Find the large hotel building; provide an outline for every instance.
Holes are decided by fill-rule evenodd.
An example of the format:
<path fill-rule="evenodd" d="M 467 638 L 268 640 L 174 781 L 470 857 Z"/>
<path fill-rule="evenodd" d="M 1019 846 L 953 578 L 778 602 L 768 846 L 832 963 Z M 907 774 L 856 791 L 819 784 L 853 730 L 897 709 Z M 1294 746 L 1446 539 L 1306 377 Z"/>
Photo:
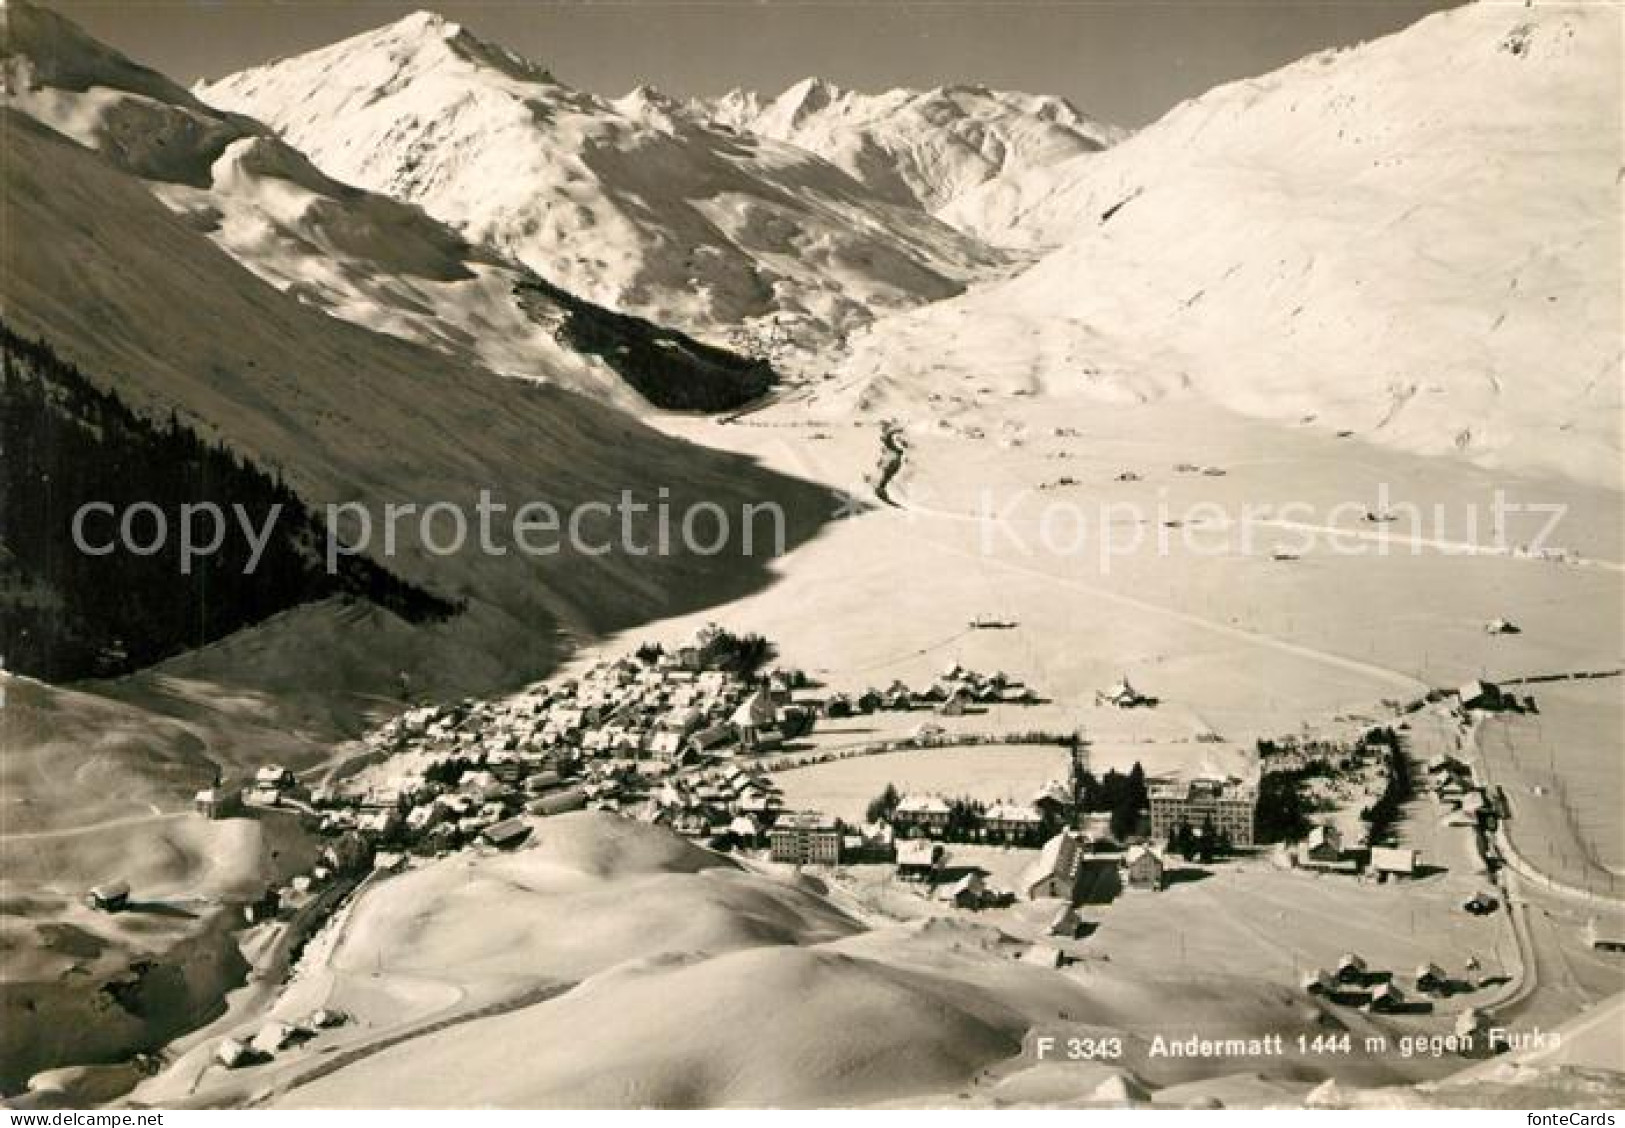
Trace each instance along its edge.
<path fill-rule="evenodd" d="M 1197 830 L 1210 820 L 1216 831 L 1227 831 L 1233 843 L 1238 846 L 1254 845 L 1254 820 L 1258 797 L 1257 786 L 1234 779 L 1201 778 L 1179 783 L 1154 785 L 1150 790 L 1151 824 L 1152 838 L 1166 840 L 1182 822 Z"/>

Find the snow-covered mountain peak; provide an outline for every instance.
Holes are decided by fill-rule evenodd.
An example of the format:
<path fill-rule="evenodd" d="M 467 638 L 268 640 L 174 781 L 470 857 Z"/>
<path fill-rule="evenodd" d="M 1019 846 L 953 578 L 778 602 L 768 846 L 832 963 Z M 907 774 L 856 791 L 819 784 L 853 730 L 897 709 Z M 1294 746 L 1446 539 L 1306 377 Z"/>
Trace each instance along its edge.
<path fill-rule="evenodd" d="M 553 77 L 543 65 L 501 45 L 480 38 L 466 26 L 432 10 L 419 10 L 388 24 L 340 40 L 297 58 L 325 64 L 327 80 L 342 83 L 346 88 L 385 90 L 427 77 L 493 82 L 507 86 L 553 85 Z"/>
<path fill-rule="evenodd" d="M 824 157 L 888 200 L 934 212 L 983 183 L 1101 150 L 1123 138 L 1125 132 L 1090 119 L 1061 97 L 994 90 L 974 82 L 924 89 L 899 88 L 872 94 L 845 89 L 826 79 L 809 76 L 771 99 L 739 89 L 695 107 L 695 113 L 740 130 L 793 144 Z"/>
<path fill-rule="evenodd" d="M 239 73 L 198 90 L 208 101 L 264 119 L 334 177 L 415 203 L 478 242 L 488 242 L 592 301 L 712 335 L 733 333 L 745 322 L 784 315 L 817 333 L 842 332 L 882 311 L 948 296 L 1000 257 L 893 197 L 881 197 L 838 168 L 799 148 L 721 130 L 650 86 L 611 101 L 555 83 L 535 64 L 461 30 L 411 17 L 322 49 Z"/>

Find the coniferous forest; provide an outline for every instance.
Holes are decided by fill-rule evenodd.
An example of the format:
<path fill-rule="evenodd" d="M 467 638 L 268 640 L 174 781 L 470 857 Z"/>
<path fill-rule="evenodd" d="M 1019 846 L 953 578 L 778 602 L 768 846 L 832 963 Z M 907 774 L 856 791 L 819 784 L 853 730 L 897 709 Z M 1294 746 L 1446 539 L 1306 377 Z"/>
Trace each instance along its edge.
<path fill-rule="evenodd" d="M 640 318 L 595 305 L 540 279 L 533 279 L 516 287 L 522 296 L 528 292 L 543 296 L 567 314 L 556 335 L 570 348 L 600 358 L 652 405 L 663 409 L 714 412 L 740 408 L 770 391 L 778 378 L 769 362 L 699 342 L 684 334 Z"/>
<path fill-rule="evenodd" d="M 402 580 L 364 556 L 340 556 L 337 574 L 328 575 L 323 562 L 324 531 L 320 520 L 275 473 L 262 468 L 171 416 L 162 422 L 148 419 L 93 383 L 44 343 L 23 339 L 0 322 L 0 654 L 10 671 L 55 681 L 122 674 L 223 636 L 295 605 L 335 595 L 368 599 L 414 622 L 449 617 L 457 606 Z M 83 540 L 99 548 L 117 540 L 119 516 L 139 502 L 155 505 L 167 521 L 168 541 L 162 549 L 143 556 L 122 548 L 105 555 L 83 553 L 73 539 L 73 516 L 90 501 L 112 505 L 85 521 Z M 209 502 L 225 512 L 227 533 L 218 551 L 193 559 L 184 573 L 176 544 L 183 506 Z M 275 506 L 281 507 L 251 574 L 247 568 L 254 550 L 233 513 L 236 505 L 259 536 Z M 157 521 L 149 509 L 132 526 L 142 547 L 155 540 Z"/>

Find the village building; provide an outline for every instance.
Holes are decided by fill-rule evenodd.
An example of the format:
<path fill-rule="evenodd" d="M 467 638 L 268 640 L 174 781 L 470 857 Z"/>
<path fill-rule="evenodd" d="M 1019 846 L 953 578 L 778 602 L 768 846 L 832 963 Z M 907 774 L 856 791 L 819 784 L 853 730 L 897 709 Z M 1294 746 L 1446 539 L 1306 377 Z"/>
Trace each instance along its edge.
<path fill-rule="evenodd" d="M 1507 701 L 1498 686 L 1482 680 L 1475 679 L 1462 686 L 1457 692 L 1462 710 L 1494 711 L 1502 708 Z"/>
<path fill-rule="evenodd" d="M 1345 953 L 1340 959 L 1337 966 L 1336 976 L 1339 983 L 1344 984 L 1364 984 L 1368 968 L 1365 960 L 1356 953 Z"/>
<path fill-rule="evenodd" d="M 128 907 L 131 889 L 127 881 L 117 880 L 92 887 L 85 896 L 85 904 L 91 909 L 111 913 L 120 911 Z"/>
<path fill-rule="evenodd" d="M 1049 936 L 1066 939 L 1076 939 L 1082 927 L 1082 923 L 1074 907 L 1069 904 L 1059 909 L 1051 919 L 1046 931 Z"/>
<path fill-rule="evenodd" d="M 217 786 L 199 790 L 194 796 L 194 808 L 198 814 L 207 819 L 212 820 L 230 817 L 240 809 L 240 795 L 237 791 Z"/>
<path fill-rule="evenodd" d="M 1307 973 L 1301 978 L 1300 987 L 1307 993 L 1313 995 L 1330 996 L 1336 994 L 1339 988 L 1338 980 L 1333 974 L 1322 967 Z"/>
<path fill-rule="evenodd" d="M 938 898 L 951 904 L 956 908 L 967 910 L 976 910 L 983 907 L 988 896 L 983 875 L 976 870 L 966 874 L 938 891 Z"/>
<path fill-rule="evenodd" d="M 1029 865 L 1020 878 L 1016 892 L 1028 900 L 1057 897 L 1070 901 L 1073 897 L 1076 886 L 1081 855 L 1081 836 L 1071 831 L 1062 831 L 1050 839 L 1041 850 L 1038 857 Z"/>
<path fill-rule="evenodd" d="M 947 858 L 945 848 L 938 843 L 925 840 L 902 841 L 896 845 L 897 873 L 898 880 L 930 882 L 935 880 Z"/>
<path fill-rule="evenodd" d="M 250 1047 L 259 1054 L 270 1056 L 310 1037 L 309 1031 L 289 1023 L 277 1020 L 273 1020 L 264 1024 L 255 1034 Z"/>
<path fill-rule="evenodd" d="M 907 711 L 913 709 L 915 703 L 914 696 L 907 686 L 903 685 L 899 682 L 890 686 L 883 696 L 883 708 L 890 711 Z"/>
<path fill-rule="evenodd" d="M 1152 846 L 1136 845 L 1130 847 L 1124 854 L 1120 864 L 1123 887 L 1130 890 L 1158 892 L 1163 888 L 1165 879 L 1165 860 Z"/>
<path fill-rule="evenodd" d="M 763 735 L 776 724 L 778 715 L 777 708 L 766 687 L 759 689 L 738 706 L 730 719 L 737 732 L 740 743 L 747 751 L 757 749 Z"/>
<path fill-rule="evenodd" d="M 228 1070 L 237 1068 L 250 1062 L 253 1058 L 253 1052 L 247 1044 L 232 1038 L 223 1038 L 216 1046 L 214 1056 L 217 1063 Z"/>
<path fill-rule="evenodd" d="M 1132 708 L 1153 705 L 1154 700 L 1136 690 L 1124 677 L 1112 687 L 1096 693 L 1096 704 L 1121 708 Z"/>
<path fill-rule="evenodd" d="M 1439 994 L 1448 992 L 1451 982 L 1446 973 L 1435 964 L 1429 962 L 1418 966 L 1414 977 L 1417 990 L 1427 994 Z"/>
<path fill-rule="evenodd" d="M 1045 968 L 1060 968 L 1065 966 L 1067 961 L 1065 954 L 1056 945 L 1041 941 L 1032 944 L 1023 956 L 1023 960 Z"/>
<path fill-rule="evenodd" d="M 1044 824 L 1044 815 L 1034 806 L 1004 802 L 995 804 L 985 811 L 982 822 L 983 829 L 989 841 L 1015 845 L 1026 845 L 1034 843 L 1041 834 Z"/>
<path fill-rule="evenodd" d="M 1587 946 L 1597 951 L 1616 952 L 1625 952 L 1625 928 L 1616 920 L 1610 925 L 1600 923 L 1597 917 L 1593 916 L 1588 921 L 1584 931 L 1584 936 Z"/>
<path fill-rule="evenodd" d="M 586 791 L 581 787 L 572 787 L 545 794 L 531 801 L 525 808 L 529 814 L 542 816 L 554 816 L 585 808 L 588 798 Z"/>
<path fill-rule="evenodd" d="M 951 813 L 950 805 L 939 796 L 910 795 L 902 798 L 894 809 L 892 819 L 899 832 L 906 837 L 939 837 L 945 832 Z"/>
<path fill-rule="evenodd" d="M 1341 833 L 1335 826 L 1325 825 L 1313 826 L 1300 848 L 1300 864 L 1335 864 L 1342 861 L 1344 851 Z"/>
<path fill-rule="evenodd" d="M 770 855 L 773 861 L 788 864 L 836 865 L 841 861 L 842 829 L 838 820 L 818 812 L 807 811 L 781 814 L 769 833 Z"/>
<path fill-rule="evenodd" d="M 963 716 L 976 701 L 975 693 L 964 682 L 947 686 L 941 686 L 937 695 L 940 703 L 937 705 L 936 712 L 945 716 Z"/>
<path fill-rule="evenodd" d="M 1392 1013 L 1403 1009 L 1408 1005 L 1400 989 L 1390 981 L 1377 985 L 1372 991 L 1365 1008 L 1370 1011 L 1380 1013 Z"/>
<path fill-rule="evenodd" d="M 261 767 L 255 772 L 254 785 L 258 788 L 266 788 L 278 791 L 291 789 L 295 783 L 295 778 L 291 770 L 281 765 L 269 764 Z"/>
<path fill-rule="evenodd" d="M 482 831 L 481 837 L 487 844 L 499 849 L 510 849 L 524 841 L 530 835 L 530 826 L 521 818 L 511 818 L 491 824 Z"/>
<path fill-rule="evenodd" d="M 1417 860 L 1417 852 L 1411 848 L 1373 847 L 1370 852 L 1368 871 L 1380 881 L 1385 881 L 1391 878 L 1410 878 L 1415 875 Z"/>
<path fill-rule="evenodd" d="M 1255 816 L 1258 794 L 1255 786 L 1236 779 L 1200 778 L 1181 783 L 1156 785 L 1150 789 L 1151 823 L 1152 838 L 1167 841 L 1181 824 L 1200 828 L 1210 821 L 1216 833 L 1227 833 L 1232 843 L 1242 847 L 1254 845 Z"/>

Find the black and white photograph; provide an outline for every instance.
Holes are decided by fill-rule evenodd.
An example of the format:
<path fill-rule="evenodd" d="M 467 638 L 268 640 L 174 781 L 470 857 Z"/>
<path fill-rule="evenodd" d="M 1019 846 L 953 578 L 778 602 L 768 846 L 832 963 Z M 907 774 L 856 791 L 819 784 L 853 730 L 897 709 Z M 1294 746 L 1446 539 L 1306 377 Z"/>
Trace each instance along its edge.
<path fill-rule="evenodd" d="M 1625 1092 L 1625 5 L 1615 0 L 445 0 L 0 0 L 0 1116 L 7 1126 L 149 1128 L 265 1111 L 294 1123 L 548 1110 L 907 1116 L 1077 1110 L 1115 1120 L 1143 1111 L 1348 1110 L 1415 1123 L 1475 1109 L 1521 1125 L 1613 1126 Z"/>

